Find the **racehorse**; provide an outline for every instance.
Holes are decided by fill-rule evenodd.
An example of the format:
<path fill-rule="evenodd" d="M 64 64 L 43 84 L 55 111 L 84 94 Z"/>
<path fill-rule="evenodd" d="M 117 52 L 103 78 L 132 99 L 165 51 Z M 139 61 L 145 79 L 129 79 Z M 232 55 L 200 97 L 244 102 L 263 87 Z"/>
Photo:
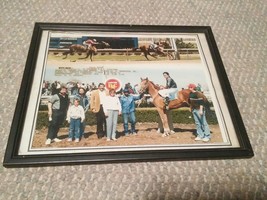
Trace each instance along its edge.
<path fill-rule="evenodd" d="M 66 56 L 62 59 L 66 59 L 68 55 L 68 54 L 73 55 L 74 53 L 78 53 L 80 56 L 80 54 L 85 52 L 86 53 L 86 57 L 79 59 L 85 59 L 89 57 L 90 55 L 90 59 L 92 62 L 92 56 L 96 54 L 97 53 L 97 49 L 100 48 L 102 49 L 110 47 L 110 45 L 106 42 L 102 41 L 98 44 L 90 46 L 92 47 L 87 48 L 86 46 L 78 44 L 74 44 L 70 46 L 68 51 L 67 51 L 62 54 Z"/>
<path fill-rule="evenodd" d="M 141 77 L 141 82 L 139 85 L 139 93 L 143 93 L 147 91 L 151 96 L 153 100 L 153 104 L 154 104 L 159 114 L 163 124 L 164 129 L 164 133 L 162 136 L 164 137 L 170 135 L 170 130 L 167 117 L 164 100 L 163 99 L 158 93 L 158 92 L 160 88 L 147 78 L 143 79 Z M 184 107 L 188 107 L 190 106 L 189 97 L 191 91 L 188 89 L 184 89 L 177 92 L 177 98 L 173 100 L 170 101 L 169 105 L 169 109 L 172 109 Z M 204 94 L 203 97 L 205 97 Z"/>
<path fill-rule="evenodd" d="M 141 51 L 144 55 L 147 60 L 149 60 L 148 55 L 150 55 L 150 56 L 155 58 L 156 60 L 157 58 L 157 56 L 155 55 L 165 56 L 166 56 L 171 60 L 175 59 L 174 58 L 172 54 L 172 53 L 167 51 L 165 54 L 164 49 L 167 48 L 171 48 L 170 44 L 169 43 L 165 41 L 160 41 L 162 42 L 158 42 L 158 47 L 155 49 L 150 48 L 150 45 L 148 44 L 139 46 L 138 48 L 133 48 L 133 51 L 137 51 L 135 50 L 140 49 Z M 156 54 L 156 55 L 151 54 L 154 53 Z"/>

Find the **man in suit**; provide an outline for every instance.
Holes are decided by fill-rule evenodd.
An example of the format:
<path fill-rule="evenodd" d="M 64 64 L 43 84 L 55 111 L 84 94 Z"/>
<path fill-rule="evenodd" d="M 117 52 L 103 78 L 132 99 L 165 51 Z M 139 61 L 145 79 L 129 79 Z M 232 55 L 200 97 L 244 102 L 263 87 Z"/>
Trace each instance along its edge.
<path fill-rule="evenodd" d="M 99 139 L 105 136 L 106 134 L 106 118 L 103 109 L 103 102 L 106 95 L 107 97 L 107 91 L 105 90 L 105 86 L 103 83 L 99 83 L 98 88 L 97 90 L 93 90 L 91 94 L 90 107 L 91 111 L 96 115 L 97 126 L 97 130 L 96 133 Z"/>

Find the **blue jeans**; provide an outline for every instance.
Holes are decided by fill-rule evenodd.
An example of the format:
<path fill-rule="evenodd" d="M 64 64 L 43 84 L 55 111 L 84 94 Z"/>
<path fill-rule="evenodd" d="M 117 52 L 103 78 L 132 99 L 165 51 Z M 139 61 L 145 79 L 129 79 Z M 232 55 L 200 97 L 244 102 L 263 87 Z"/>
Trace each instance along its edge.
<path fill-rule="evenodd" d="M 69 135 L 68 137 L 72 139 L 74 135 L 75 137 L 75 139 L 79 139 L 80 137 L 80 133 L 81 119 L 79 118 L 80 119 L 75 119 L 71 118 L 70 121 Z"/>
<path fill-rule="evenodd" d="M 203 115 L 199 115 L 199 110 L 195 109 L 192 110 L 194 111 L 192 111 L 196 126 L 197 134 L 198 137 L 203 138 L 210 138 L 210 130 L 208 124 L 206 120 L 205 113 L 205 111 L 203 111 Z"/>
<path fill-rule="evenodd" d="M 52 139 L 57 138 L 57 135 L 61 125 L 62 125 L 66 117 L 66 112 L 65 112 L 58 110 L 52 110 L 52 120 L 49 125 L 47 137 L 48 140 L 48 138 L 52 140 Z"/>
<path fill-rule="evenodd" d="M 132 133 L 136 132 L 135 128 L 136 120 L 135 116 L 135 112 L 132 112 L 128 113 L 123 113 L 123 121 L 124 131 L 125 135 L 127 135 L 129 130 L 128 129 L 128 119 L 130 119 L 131 127 L 131 131 Z"/>
<path fill-rule="evenodd" d="M 116 137 L 116 133 L 117 123 L 119 111 L 117 110 L 108 110 L 108 117 L 106 118 L 107 130 L 107 139 L 115 139 Z"/>

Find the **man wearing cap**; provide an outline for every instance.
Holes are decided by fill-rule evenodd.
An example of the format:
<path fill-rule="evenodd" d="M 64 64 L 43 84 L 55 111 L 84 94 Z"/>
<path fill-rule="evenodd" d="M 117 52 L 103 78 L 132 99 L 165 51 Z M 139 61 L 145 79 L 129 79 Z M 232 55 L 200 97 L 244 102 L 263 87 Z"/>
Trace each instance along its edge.
<path fill-rule="evenodd" d="M 48 113 L 50 124 L 48 130 L 47 139 L 45 143 L 47 145 L 51 144 L 51 142 L 60 142 L 61 140 L 57 138 L 57 135 L 60 127 L 66 119 L 67 111 L 68 110 L 70 101 L 68 96 L 67 93 L 67 89 L 65 85 L 61 85 L 60 91 L 58 94 L 54 94 L 51 98 L 48 103 Z"/>
<path fill-rule="evenodd" d="M 123 123 L 125 136 L 128 136 L 129 132 L 128 125 L 128 119 L 130 119 L 131 127 L 131 133 L 135 135 L 136 135 L 135 124 L 136 124 L 135 111 L 135 101 L 140 99 L 142 95 L 142 94 L 136 96 L 130 95 L 130 93 L 128 89 L 124 89 L 123 91 L 123 95 L 120 98 L 120 100 L 122 108 Z"/>
<path fill-rule="evenodd" d="M 197 136 L 195 139 L 195 141 L 201 141 L 208 142 L 210 139 L 210 131 L 205 115 L 205 102 L 207 102 L 207 99 L 203 93 L 201 92 L 196 91 L 196 85 L 194 84 L 189 84 L 189 86 L 188 87 L 191 92 L 189 96 L 189 100 L 191 112 L 192 112 L 193 116 L 196 126 Z"/>

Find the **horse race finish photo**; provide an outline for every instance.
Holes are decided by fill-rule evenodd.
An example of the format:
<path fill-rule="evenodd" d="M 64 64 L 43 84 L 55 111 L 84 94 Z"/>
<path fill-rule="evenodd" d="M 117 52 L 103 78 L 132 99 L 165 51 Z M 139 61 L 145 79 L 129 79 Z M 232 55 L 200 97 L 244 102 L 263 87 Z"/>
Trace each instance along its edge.
<path fill-rule="evenodd" d="M 32 43 L 35 42 L 38 46 L 31 45 L 31 51 L 35 52 L 34 56 L 29 58 L 26 70 L 30 71 L 30 78 L 23 82 L 28 82 L 27 99 L 20 100 L 21 114 L 24 120 L 15 131 L 19 142 L 13 150 L 17 150 L 17 156 L 23 156 L 28 164 L 36 164 L 45 163 L 49 164 L 137 160 L 159 160 L 209 158 L 252 156 L 250 149 L 242 154 L 240 149 L 249 149 L 250 146 L 232 94 L 209 27 L 198 27 L 124 26 L 78 25 L 84 27 L 79 30 L 74 24 L 51 26 L 47 24 L 37 24 L 35 29 L 42 29 L 42 34 L 34 33 Z M 18 161 L 12 157 L 16 164 L 23 164 L 22 160 Z M 237 113 L 237 118 L 233 117 L 233 112 Z"/>

